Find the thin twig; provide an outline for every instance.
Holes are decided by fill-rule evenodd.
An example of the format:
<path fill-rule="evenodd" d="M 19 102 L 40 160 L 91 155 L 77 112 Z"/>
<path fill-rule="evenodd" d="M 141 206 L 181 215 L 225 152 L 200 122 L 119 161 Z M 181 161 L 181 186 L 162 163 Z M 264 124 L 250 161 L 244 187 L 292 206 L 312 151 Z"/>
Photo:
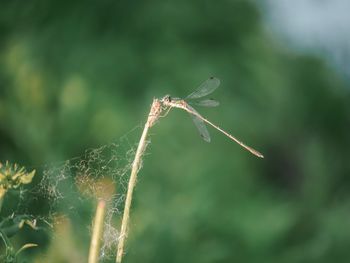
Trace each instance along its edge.
<path fill-rule="evenodd" d="M 101 240 L 103 233 L 104 220 L 106 207 L 106 203 L 104 200 L 100 200 L 98 203 L 95 216 L 92 235 L 91 239 L 89 255 L 89 259 L 88 262 L 91 263 L 98 263 L 98 262 Z"/>
<path fill-rule="evenodd" d="M 133 163 L 127 191 L 126 198 L 123 215 L 121 227 L 120 236 L 117 249 L 116 263 L 121 263 L 124 250 L 124 245 L 128 232 L 128 226 L 129 222 L 130 210 L 132 199 L 133 191 L 136 184 L 137 174 L 141 166 L 143 154 L 147 145 L 147 141 L 146 139 L 148 134 L 149 128 L 153 126 L 158 119 L 161 113 L 162 109 L 160 101 L 154 98 L 151 108 L 150 112 L 141 137 L 138 146 Z"/>

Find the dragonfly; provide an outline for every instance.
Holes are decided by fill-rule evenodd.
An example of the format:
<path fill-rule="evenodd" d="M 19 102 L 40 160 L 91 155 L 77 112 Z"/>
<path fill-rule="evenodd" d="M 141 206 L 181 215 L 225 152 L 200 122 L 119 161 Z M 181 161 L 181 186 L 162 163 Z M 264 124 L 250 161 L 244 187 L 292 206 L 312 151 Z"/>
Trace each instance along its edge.
<path fill-rule="evenodd" d="M 195 91 L 190 94 L 184 99 L 172 97 L 169 95 L 164 96 L 160 101 L 163 106 L 170 111 L 171 108 L 178 108 L 183 110 L 189 113 L 192 117 L 193 121 L 199 132 L 201 137 L 207 142 L 211 141 L 209 133 L 206 127 L 205 123 L 211 126 L 222 133 L 245 149 L 250 152 L 254 155 L 260 158 L 265 158 L 260 152 L 245 144 L 232 135 L 199 114 L 190 104 L 193 105 L 208 107 L 215 107 L 219 105 L 218 101 L 211 99 L 204 99 L 202 98 L 214 92 L 218 88 L 220 84 L 220 80 L 214 77 L 210 77 L 210 78 L 201 84 Z M 186 102 L 192 100 L 192 102 Z"/>

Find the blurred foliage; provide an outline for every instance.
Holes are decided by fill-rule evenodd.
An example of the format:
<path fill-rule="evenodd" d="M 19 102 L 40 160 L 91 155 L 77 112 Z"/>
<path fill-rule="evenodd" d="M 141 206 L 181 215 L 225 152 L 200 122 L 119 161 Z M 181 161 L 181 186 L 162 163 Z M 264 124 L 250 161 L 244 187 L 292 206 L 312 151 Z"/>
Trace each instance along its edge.
<path fill-rule="evenodd" d="M 326 63 L 312 56 L 300 55 L 287 49 L 266 31 L 254 2 L 240 0 L 205 1 L 26 1 L 1 1 L 0 16 L 0 159 L 24 163 L 35 168 L 40 164 L 66 159 L 81 154 L 86 148 L 104 144 L 123 135 L 146 118 L 152 98 L 170 94 L 181 96 L 189 94 L 202 81 L 213 75 L 222 80 L 222 86 L 213 96 L 221 101 L 221 107 L 210 111 L 198 109 L 206 116 L 267 156 L 261 161 L 211 129 L 212 143 L 207 144 L 201 140 L 186 113 L 174 111 L 154 127 L 152 138 L 137 187 L 131 217 L 132 221 L 125 262 L 337 262 L 349 262 L 350 217 L 350 138 L 348 134 L 350 120 L 349 87 Z M 86 229 L 94 209 L 88 204 L 82 210 L 80 220 L 72 219 L 54 229 L 56 238 L 52 239 L 50 232 L 26 232 L 14 241 L 20 248 L 29 238 L 40 246 L 23 254 L 31 262 L 86 262 L 89 239 Z M 46 205 L 32 207 L 28 203 L 31 213 L 45 213 Z M 41 176 L 38 172 L 34 181 Z"/>

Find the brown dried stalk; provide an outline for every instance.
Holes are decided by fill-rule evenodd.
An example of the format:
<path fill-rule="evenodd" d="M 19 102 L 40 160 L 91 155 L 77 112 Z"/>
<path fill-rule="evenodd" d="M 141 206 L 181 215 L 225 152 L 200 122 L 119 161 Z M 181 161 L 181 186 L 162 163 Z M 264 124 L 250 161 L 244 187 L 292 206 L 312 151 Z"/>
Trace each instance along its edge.
<path fill-rule="evenodd" d="M 153 126 L 158 119 L 162 111 L 162 104 L 158 99 L 154 99 L 151 108 L 150 112 L 141 137 L 138 146 L 132 166 L 132 168 L 128 186 L 126 198 L 123 215 L 119 240 L 117 250 L 116 262 L 121 263 L 124 250 L 124 245 L 128 232 L 128 227 L 130 214 L 130 210 L 134 188 L 136 184 L 137 174 L 141 166 L 142 161 L 142 157 L 147 145 L 147 141 L 146 139 L 148 134 L 149 128 Z"/>

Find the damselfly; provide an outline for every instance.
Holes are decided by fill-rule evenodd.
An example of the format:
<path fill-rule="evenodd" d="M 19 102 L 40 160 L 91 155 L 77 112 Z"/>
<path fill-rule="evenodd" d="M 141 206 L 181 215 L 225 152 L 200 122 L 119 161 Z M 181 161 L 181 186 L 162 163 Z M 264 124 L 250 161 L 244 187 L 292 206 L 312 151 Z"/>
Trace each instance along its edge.
<path fill-rule="evenodd" d="M 169 109 L 174 108 L 179 108 L 184 110 L 188 112 L 191 116 L 201 136 L 205 141 L 210 142 L 210 136 L 205 124 L 206 123 L 210 125 L 237 143 L 250 152 L 258 157 L 262 158 L 264 157 L 261 153 L 254 149 L 248 146 L 233 136 L 208 120 L 202 116 L 191 106 L 188 104 L 187 100 L 199 99 L 206 96 L 210 94 L 217 89 L 220 84 L 220 80 L 214 77 L 211 77 L 200 85 L 197 90 L 196 90 L 184 99 L 174 98 L 169 95 L 164 96 L 160 101 L 164 107 Z M 204 99 L 204 100 L 189 102 L 193 105 L 203 106 L 208 107 L 214 107 L 219 105 L 219 102 L 212 99 Z"/>

